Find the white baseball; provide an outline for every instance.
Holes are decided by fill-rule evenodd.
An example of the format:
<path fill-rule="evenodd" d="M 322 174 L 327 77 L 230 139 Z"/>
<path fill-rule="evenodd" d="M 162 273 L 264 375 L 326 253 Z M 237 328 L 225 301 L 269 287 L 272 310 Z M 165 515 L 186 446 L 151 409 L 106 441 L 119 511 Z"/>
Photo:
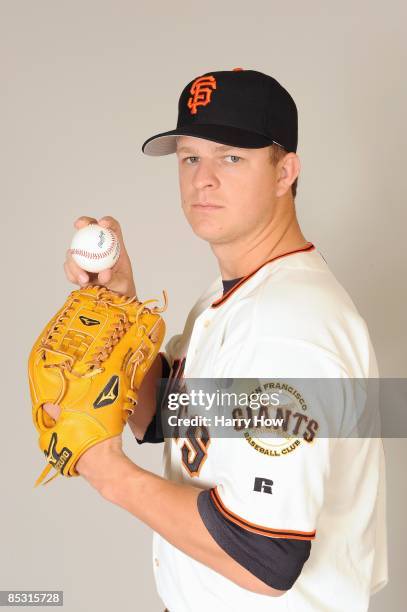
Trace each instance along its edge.
<path fill-rule="evenodd" d="M 116 235 L 111 229 L 95 224 L 89 224 L 76 232 L 73 238 L 70 249 L 74 261 L 84 270 L 91 272 L 96 272 L 113 267 L 120 255 L 120 244 Z"/>

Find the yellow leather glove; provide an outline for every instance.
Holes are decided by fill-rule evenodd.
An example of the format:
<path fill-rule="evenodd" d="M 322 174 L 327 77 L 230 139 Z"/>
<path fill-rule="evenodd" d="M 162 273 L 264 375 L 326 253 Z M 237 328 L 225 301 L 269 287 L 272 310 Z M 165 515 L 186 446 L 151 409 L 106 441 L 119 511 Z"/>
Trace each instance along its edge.
<path fill-rule="evenodd" d="M 46 326 L 33 346 L 29 358 L 29 383 L 32 402 L 32 418 L 39 435 L 39 445 L 49 462 L 34 485 L 41 483 L 53 466 L 57 471 L 45 484 L 60 474 L 69 477 L 79 475 L 74 466 L 82 454 L 92 446 L 104 440 L 120 434 L 137 404 L 138 391 L 143 380 L 157 355 L 165 334 L 165 324 L 159 313 L 166 309 L 166 293 L 164 307 L 147 308 L 147 304 L 158 300 L 138 302 L 136 297 L 131 298 L 97 285 L 90 286 L 73 291 L 63 306 Z M 57 422 L 41 407 L 47 402 L 60 405 L 61 412 Z"/>

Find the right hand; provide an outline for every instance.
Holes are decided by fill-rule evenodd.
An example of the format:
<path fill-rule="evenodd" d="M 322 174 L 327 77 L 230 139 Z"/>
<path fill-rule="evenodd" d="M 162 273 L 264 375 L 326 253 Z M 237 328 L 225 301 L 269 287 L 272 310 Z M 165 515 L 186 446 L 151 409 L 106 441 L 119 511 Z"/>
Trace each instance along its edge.
<path fill-rule="evenodd" d="M 83 287 L 89 284 L 95 284 L 104 286 L 123 295 L 133 297 L 136 292 L 131 263 L 124 244 L 121 228 L 117 220 L 109 216 L 105 216 L 98 220 L 85 216 L 80 216 L 74 223 L 75 230 L 77 230 L 91 223 L 97 223 L 104 227 L 112 229 L 116 234 L 119 240 L 121 249 L 119 259 L 112 268 L 103 270 L 98 273 L 91 273 L 83 270 L 73 259 L 69 249 L 67 250 L 64 265 L 65 274 L 68 280 Z"/>

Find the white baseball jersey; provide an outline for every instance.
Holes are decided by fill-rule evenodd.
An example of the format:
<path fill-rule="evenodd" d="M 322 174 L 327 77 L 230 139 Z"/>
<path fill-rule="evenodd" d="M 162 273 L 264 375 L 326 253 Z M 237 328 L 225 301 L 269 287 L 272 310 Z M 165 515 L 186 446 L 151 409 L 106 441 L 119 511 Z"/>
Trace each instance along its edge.
<path fill-rule="evenodd" d="M 257 594 L 240 587 L 217 572 L 189 557 L 154 532 L 153 565 L 159 594 L 170 612 L 245 612 L 249 610 L 297 612 L 361 612 L 368 609 L 370 595 L 387 583 L 387 563 L 384 456 L 381 438 L 315 438 L 309 444 L 298 429 L 307 423 L 297 417 L 289 426 L 287 439 L 267 440 L 251 435 L 239 439 L 215 438 L 200 445 L 200 458 L 185 439 L 166 439 L 164 449 L 164 477 L 209 490 L 216 510 L 236 525 L 262 536 L 311 540 L 311 553 L 293 586 L 278 598 Z M 243 279 L 222 298 L 222 281 L 220 277 L 205 291 L 190 312 L 183 333 L 171 338 L 165 348 L 170 365 L 184 366 L 184 378 L 330 378 L 335 379 L 378 378 L 378 370 L 367 327 L 349 296 L 332 274 L 320 253 L 312 245 L 308 249 L 271 260 Z M 318 410 L 328 412 L 324 397 L 301 397 L 301 389 L 289 389 L 293 404 L 300 413 L 304 403 L 319 403 Z M 272 483 L 267 494 L 252 488 L 256 477 Z M 345 398 L 342 416 L 346 419 L 350 409 Z"/>

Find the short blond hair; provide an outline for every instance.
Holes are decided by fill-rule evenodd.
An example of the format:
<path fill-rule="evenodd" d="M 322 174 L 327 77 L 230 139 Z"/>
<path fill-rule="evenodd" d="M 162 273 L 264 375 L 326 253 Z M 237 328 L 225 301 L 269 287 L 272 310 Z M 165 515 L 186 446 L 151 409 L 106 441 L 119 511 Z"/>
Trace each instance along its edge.
<path fill-rule="evenodd" d="M 271 163 L 276 166 L 279 161 L 289 152 L 281 146 L 274 143 L 269 146 Z M 298 176 L 294 182 L 291 186 L 291 190 L 293 199 L 296 197 L 298 181 Z"/>

